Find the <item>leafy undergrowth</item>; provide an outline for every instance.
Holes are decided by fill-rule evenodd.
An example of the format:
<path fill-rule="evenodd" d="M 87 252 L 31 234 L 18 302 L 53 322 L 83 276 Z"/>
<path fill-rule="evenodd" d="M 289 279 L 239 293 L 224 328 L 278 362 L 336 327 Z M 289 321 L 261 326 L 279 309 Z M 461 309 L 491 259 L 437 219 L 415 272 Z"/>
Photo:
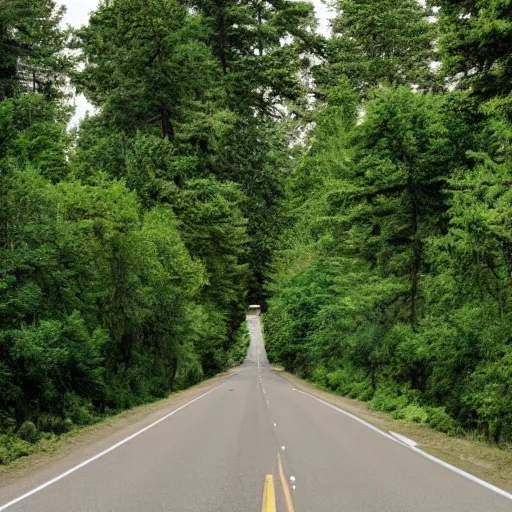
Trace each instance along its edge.
<path fill-rule="evenodd" d="M 154 402 L 161 398 L 166 398 L 169 393 L 164 396 L 158 397 L 147 394 L 143 396 L 131 397 L 124 407 L 116 409 L 105 409 L 103 413 L 99 415 L 90 402 L 76 399 L 68 399 L 68 405 L 65 418 L 49 414 L 42 414 L 38 417 L 36 422 L 26 421 L 17 429 L 12 419 L 4 419 L 0 436 L 0 465 L 6 465 L 21 457 L 37 452 L 50 450 L 55 443 L 62 437 L 77 430 L 82 427 L 95 424 L 118 414 L 133 407 Z M 247 326 L 244 322 L 235 335 L 235 341 L 227 353 L 227 367 L 232 368 L 243 363 L 249 344 L 249 337 Z"/>
<path fill-rule="evenodd" d="M 31 421 L 25 421 L 17 430 L 13 427 L 7 428 L 0 436 L 0 464 L 8 464 L 21 457 L 29 455 L 35 452 L 48 450 L 64 435 L 81 427 L 93 424 L 102 420 L 113 414 L 102 414 L 104 415 L 93 414 L 89 408 L 84 408 L 84 410 L 77 410 L 72 414 L 73 420 L 69 417 L 63 418 L 46 414 L 41 415 L 37 421 L 37 425 Z"/>
<path fill-rule="evenodd" d="M 334 372 L 327 372 L 321 369 L 317 369 L 309 380 L 320 389 L 342 396 L 367 402 L 369 409 L 388 413 L 395 419 L 403 420 L 412 423 L 425 424 L 438 431 L 446 434 L 463 436 L 468 434 L 446 411 L 444 407 L 436 407 L 423 403 L 421 394 L 405 385 L 399 385 L 393 382 L 384 382 L 374 391 L 369 380 L 359 379 L 360 376 L 346 370 L 338 370 Z"/>
<path fill-rule="evenodd" d="M 80 405 L 69 410 L 66 418 L 48 414 L 43 414 L 37 419 L 37 423 L 26 421 L 17 429 L 12 426 L 0 433 L 0 465 L 7 465 L 20 458 L 39 452 L 47 452 L 53 449 L 57 442 L 64 437 L 75 434 L 82 428 L 103 422 L 137 406 L 148 405 L 162 398 L 167 398 L 170 393 L 160 398 L 149 396 L 144 399 L 138 397 L 137 401 L 125 408 L 113 409 L 106 409 L 103 414 L 98 414 L 90 404 Z"/>
<path fill-rule="evenodd" d="M 50 452 L 61 439 L 77 434 L 82 428 L 103 422 L 137 406 L 148 405 L 159 400 L 151 396 L 145 401 L 123 409 L 106 411 L 102 414 L 96 414 L 90 406 L 83 406 L 71 412 L 71 417 L 63 418 L 47 414 L 40 415 L 36 424 L 31 421 L 25 421 L 17 430 L 13 427 L 6 429 L 0 436 L 0 465 L 7 465 L 23 457 L 39 452 Z"/>
<path fill-rule="evenodd" d="M 59 439 L 61 437 L 54 434 L 48 433 L 38 433 L 37 441 L 29 442 L 21 438 L 17 435 L 13 433 L 8 433 L 6 434 L 0 434 L 0 464 L 6 465 L 21 457 L 27 456 L 36 452 L 45 452 L 50 450 Z"/>
<path fill-rule="evenodd" d="M 234 367 L 239 365 L 243 363 L 245 359 L 248 350 L 250 339 L 247 324 L 244 322 L 238 330 L 235 336 L 235 341 L 228 352 L 228 367 Z"/>

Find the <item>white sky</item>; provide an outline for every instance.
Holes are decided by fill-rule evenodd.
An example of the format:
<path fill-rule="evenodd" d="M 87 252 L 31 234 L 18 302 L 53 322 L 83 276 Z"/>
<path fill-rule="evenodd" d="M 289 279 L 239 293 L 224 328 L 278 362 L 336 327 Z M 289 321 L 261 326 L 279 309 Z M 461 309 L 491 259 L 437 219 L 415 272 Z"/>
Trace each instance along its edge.
<path fill-rule="evenodd" d="M 80 26 L 87 23 L 90 12 L 96 9 L 99 0 L 60 0 L 60 3 L 66 6 L 67 11 L 65 15 L 64 21 L 76 27 Z"/>
<path fill-rule="evenodd" d="M 74 27 L 79 27 L 87 23 L 89 18 L 89 13 L 95 10 L 98 5 L 98 0 L 57 0 L 62 4 L 66 6 L 66 12 L 64 16 L 64 23 L 72 25 Z M 73 127 L 77 126 L 79 122 L 85 115 L 87 111 L 93 111 L 94 107 L 90 105 L 84 95 L 80 94 L 75 97 L 74 101 L 76 109 L 75 113 L 70 123 L 69 127 Z"/>
<path fill-rule="evenodd" d="M 89 13 L 95 10 L 98 5 L 98 0 L 58 0 L 61 4 L 65 5 L 67 10 L 64 18 L 64 22 L 74 27 L 78 27 L 87 23 L 89 17 Z M 319 31 L 323 33 L 328 33 L 328 23 L 329 19 L 332 15 L 326 5 L 319 0 L 311 0 L 315 6 L 317 17 L 319 21 Z M 88 110 L 90 111 L 94 109 L 87 101 L 83 95 L 77 95 L 75 99 L 76 111 L 70 125 L 75 127 Z"/>

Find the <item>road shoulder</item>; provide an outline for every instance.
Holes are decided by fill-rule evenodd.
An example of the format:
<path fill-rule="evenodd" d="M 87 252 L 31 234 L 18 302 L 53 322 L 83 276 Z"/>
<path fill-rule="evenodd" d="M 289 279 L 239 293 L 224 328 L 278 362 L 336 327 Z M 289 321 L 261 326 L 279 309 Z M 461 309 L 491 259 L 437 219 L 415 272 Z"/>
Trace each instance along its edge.
<path fill-rule="evenodd" d="M 291 374 L 274 368 L 275 373 L 290 381 L 296 388 L 315 396 L 358 417 L 385 432 L 395 432 L 416 442 L 420 449 L 440 459 L 499 487 L 512 493 L 512 450 L 504 450 L 484 442 L 475 439 L 454 437 L 435 431 L 426 425 L 416 424 L 394 419 L 385 413 L 370 410 L 365 402 L 339 396 L 320 389 L 314 385 Z"/>
<path fill-rule="evenodd" d="M 164 415 L 217 386 L 237 373 L 237 368 L 216 376 L 186 390 L 172 394 L 167 398 L 151 403 L 129 409 L 96 424 L 78 429 L 65 435 L 50 445 L 47 451 L 37 451 L 25 457 L 20 458 L 8 465 L 0 466 L 0 498 L 4 491 L 20 484 L 24 487 L 34 485 L 39 481 L 50 478 L 55 474 L 64 471 L 116 443 L 157 420 Z"/>

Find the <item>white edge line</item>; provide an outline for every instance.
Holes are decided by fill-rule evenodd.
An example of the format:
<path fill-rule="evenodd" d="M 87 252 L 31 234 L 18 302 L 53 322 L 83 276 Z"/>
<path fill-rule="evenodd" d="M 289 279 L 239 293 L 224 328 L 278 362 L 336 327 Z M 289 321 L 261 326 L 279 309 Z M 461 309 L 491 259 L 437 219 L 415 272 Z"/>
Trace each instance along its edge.
<path fill-rule="evenodd" d="M 400 441 L 391 435 L 379 429 L 373 425 L 355 415 L 348 412 L 325 401 L 315 396 L 301 390 L 297 390 L 298 392 L 308 396 L 337 411 L 347 416 L 383 436 L 391 440 L 396 443 L 403 445 Z"/>
<path fill-rule="evenodd" d="M 315 396 L 300 390 L 296 390 L 300 393 L 310 397 L 327 406 L 345 415 L 398 444 L 408 448 L 429 460 L 440 465 L 461 476 L 490 490 L 512 501 L 512 494 L 457 467 L 450 464 L 414 446 L 412 446 L 400 441 L 391 435 L 379 429 L 373 425 L 350 413 L 323 400 Z"/>
<path fill-rule="evenodd" d="M 204 397 L 219 388 L 223 383 L 219 384 L 219 385 L 197 397 L 174 410 L 147 426 L 92 457 L 73 467 L 63 473 L 44 483 L 38 486 L 24 494 L 1 506 L 0 507 L 0 512 L 29 497 L 75 472 L 107 454 L 128 442 L 167 419 L 188 406 Z"/>
<path fill-rule="evenodd" d="M 458 474 L 463 477 L 488 489 L 512 501 L 512 494 L 496 486 L 473 475 L 436 457 L 435 457 L 424 451 L 416 447 L 411 447 L 411 450 L 428 459 Z"/>
<path fill-rule="evenodd" d="M 416 447 L 417 445 L 417 443 L 413 440 L 399 434 L 395 432 L 391 431 L 389 431 L 389 433 L 408 446 L 412 447 Z"/>

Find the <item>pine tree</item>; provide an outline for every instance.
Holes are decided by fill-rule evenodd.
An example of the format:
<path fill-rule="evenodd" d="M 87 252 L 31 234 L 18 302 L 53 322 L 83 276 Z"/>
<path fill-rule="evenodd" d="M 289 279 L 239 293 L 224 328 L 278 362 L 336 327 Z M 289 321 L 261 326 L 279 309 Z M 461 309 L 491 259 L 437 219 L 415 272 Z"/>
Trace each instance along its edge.
<path fill-rule="evenodd" d="M 444 65 L 448 74 L 462 85 L 467 87 L 484 99 L 508 95 L 512 90 L 512 2 L 508 0 L 440 0 L 435 3 L 441 7 L 439 17 L 441 28 L 441 47 Z"/>
<path fill-rule="evenodd" d="M 67 72 L 70 66 L 70 59 L 63 54 L 68 35 L 60 26 L 65 8 L 57 7 L 55 0 L 1 0 L 0 5 L 0 100 L 15 96 L 22 92 L 40 92 L 50 99 L 61 94 Z"/>
<path fill-rule="evenodd" d="M 287 0 L 245 0 L 238 2 L 231 0 L 200 0 L 191 2 L 203 15 L 210 31 L 209 41 L 214 54 L 219 60 L 224 74 L 230 105 L 234 110 L 249 115 L 255 112 L 273 117 L 282 117 L 279 107 L 288 102 L 304 102 L 306 88 L 299 74 L 306 64 L 304 60 L 306 54 L 316 52 L 318 48 L 318 39 L 314 33 L 315 22 L 313 6 L 307 2 L 298 2 Z"/>
<path fill-rule="evenodd" d="M 355 129 L 351 142 L 353 146 L 351 162 L 331 192 L 331 214 L 337 218 L 334 232 L 338 250 L 356 254 L 384 278 L 393 276 L 405 285 L 396 297 L 403 305 L 403 318 L 415 325 L 421 310 L 420 276 L 424 263 L 424 242 L 426 238 L 440 231 L 443 223 L 444 200 L 442 194 L 443 176 L 438 171 L 449 172 L 448 163 L 452 155 L 440 97 L 416 94 L 405 88 L 381 92 L 368 105 L 368 111 L 363 123 Z M 344 208 L 337 209 L 342 203 Z"/>
<path fill-rule="evenodd" d="M 325 89 L 337 86 L 341 77 L 347 77 L 351 85 L 364 99 L 368 90 L 380 85 L 412 85 L 427 86 L 430 75 L 429 64 L 433 57 L 434 26 L 428 21 L 429 11 L 416 0 L 338 0 L 336 4 L 337 15 L 332 23 L 333 38 L 329 40 L 327 48 L 327 65 L 320 67 L 317 74 L 320 85 Z"/>
<path fill-rule="evenodd" d="M 217 72 L 208 48 L 201 40 L 202 28 L 200 19 L 188 13 L 186 8 L 175 0 L 116 0 L 102 5 L 91 17 L 89 25 L 78 31 L 75 44 L 81 50 L 85 68 L 76 74 L 75 81 L 79 89 L 97 106 L 101 106 L 103 115 L 116 128 L 132 134 L 141 128 L 158 127 L 163 138 L 174 140 L 176 133 L 176 126 L 200 108 L 208 108 L 207 104 L 214 90 L 211 86 Z"/>

